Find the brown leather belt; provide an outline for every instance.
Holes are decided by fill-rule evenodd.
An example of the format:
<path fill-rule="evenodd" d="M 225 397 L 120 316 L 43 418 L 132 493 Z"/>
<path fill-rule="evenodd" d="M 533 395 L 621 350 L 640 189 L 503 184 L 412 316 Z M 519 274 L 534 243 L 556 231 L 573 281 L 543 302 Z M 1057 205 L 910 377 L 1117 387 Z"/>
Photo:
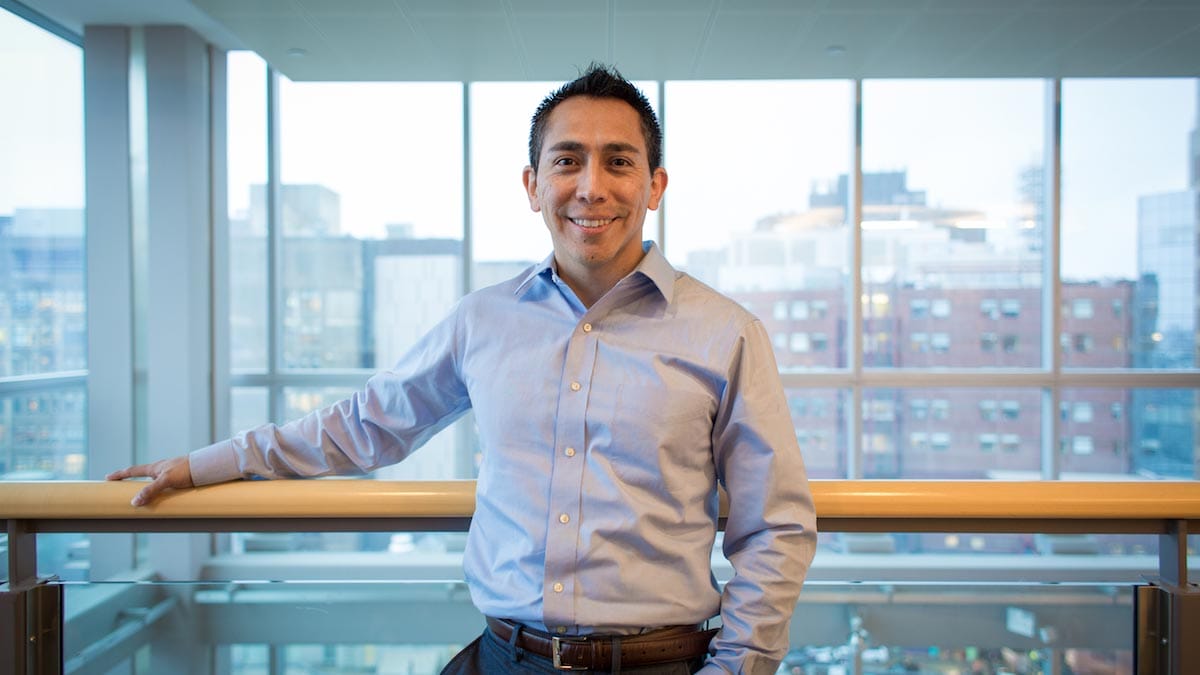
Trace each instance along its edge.
<path fill-rule="evenodd" d="M 694 626 L 684 626 L 657 630 L 649 633 L 623 636 L 554 636 L 522 626 L 516 643 L 517 647 L 551 660 L 555 668 L 561 670 L 609 670 L 614 664 L 614 651 L 619 650 L 619 663 L 624 666 L 634 667 L 688 660 L 706 655 L 709 643 L 718 629 L 704 630 Z M 508 620 L 486 617 L 487 626 L 501 640 L 511 642 L 516 625 Z"/>

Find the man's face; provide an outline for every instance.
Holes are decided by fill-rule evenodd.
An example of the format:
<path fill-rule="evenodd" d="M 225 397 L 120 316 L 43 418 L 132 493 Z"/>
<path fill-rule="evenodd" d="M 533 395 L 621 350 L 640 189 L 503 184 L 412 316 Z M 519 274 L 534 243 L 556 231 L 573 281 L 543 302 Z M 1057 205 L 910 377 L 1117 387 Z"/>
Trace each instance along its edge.
<path fill-rule="evenodd" d="M 616 281 L 633 270 L 642 258 L 642 229 L 647 209 L 657 209 L 668 179 L 662 167 L 651 173 L 638 113 L 629 104 L 617 99 L 576 96 L 560 103 L 548 116 L 537 172 L 526 166 L 524 180 L 532 210 L 541 213 L 552 237 L 555 256 L 561 274 L 569 281 L 592 275 Z"/>

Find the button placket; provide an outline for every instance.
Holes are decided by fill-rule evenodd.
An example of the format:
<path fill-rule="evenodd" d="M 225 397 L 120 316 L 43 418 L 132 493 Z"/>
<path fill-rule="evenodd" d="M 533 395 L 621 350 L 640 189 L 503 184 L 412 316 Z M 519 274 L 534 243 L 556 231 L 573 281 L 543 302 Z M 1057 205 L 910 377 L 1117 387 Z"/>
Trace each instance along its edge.
<path fill-rule="evenodd" d="M 560 457 L 552 465 L 551 485 L 544 573 L 543 617 L 545 625 L 575 625 L 575 578 L 578 556 L 582 480 L 585 465 L 578 453 L 584 447 L 591 379 L 596 353 L 596 331 L 591 323 L 577 325 L 567 344 L 555 431 L 555 445 L 562 448 Z"/>

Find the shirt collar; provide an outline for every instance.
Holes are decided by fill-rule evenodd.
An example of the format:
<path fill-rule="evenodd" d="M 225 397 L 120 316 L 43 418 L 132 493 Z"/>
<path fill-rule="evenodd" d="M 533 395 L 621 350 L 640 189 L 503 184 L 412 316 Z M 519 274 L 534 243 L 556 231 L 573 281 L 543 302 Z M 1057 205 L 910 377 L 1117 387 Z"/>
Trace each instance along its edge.
<path fill-rule="evenodd" d="M 676 272 L 661 252 L 656 243 L 652 241 L 643 241 L 643 248 L 645 255 L 631 275 L 640 275 L 653 283 L 663 297 L 669 302 L 672 298 Z M 520 296 L 526 292 L 535 279 L 543 277 L 549 280 L 556 274 L 556 267 L 552 253 L 530 269 L 515 290 L 514 295 Z"/>

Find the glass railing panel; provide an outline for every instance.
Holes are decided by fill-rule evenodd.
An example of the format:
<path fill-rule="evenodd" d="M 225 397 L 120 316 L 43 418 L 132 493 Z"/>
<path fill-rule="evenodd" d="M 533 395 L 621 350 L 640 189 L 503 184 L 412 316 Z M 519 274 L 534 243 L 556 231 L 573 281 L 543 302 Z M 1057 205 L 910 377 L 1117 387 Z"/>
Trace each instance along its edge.
<path fill-rule="evenodd" d="M 202 671 L 238 674 L 403 672 L 415 675 L 438 673 L 450 657 L 479 634 L 483 623 L 459 577 L 433 580 L 261 581 L 66 583 L 65 671 L 105 672 L 124 663 L 135 663 L 139 672 L 185 672 L 185 664 L 206 664 Z M 780 673 L 991 672 L 1028 673 L 1071 672 L 1089 664 L 1105 664 L 1114 673 L 1130 664 L 1133 639 L 1133 584 L 1084 582 L 1035 583 L 993 581 L 948 581 L 932 578 L 926 581 L 840 581 L 809 580 L 790 628 L 791 647 Z"/>

